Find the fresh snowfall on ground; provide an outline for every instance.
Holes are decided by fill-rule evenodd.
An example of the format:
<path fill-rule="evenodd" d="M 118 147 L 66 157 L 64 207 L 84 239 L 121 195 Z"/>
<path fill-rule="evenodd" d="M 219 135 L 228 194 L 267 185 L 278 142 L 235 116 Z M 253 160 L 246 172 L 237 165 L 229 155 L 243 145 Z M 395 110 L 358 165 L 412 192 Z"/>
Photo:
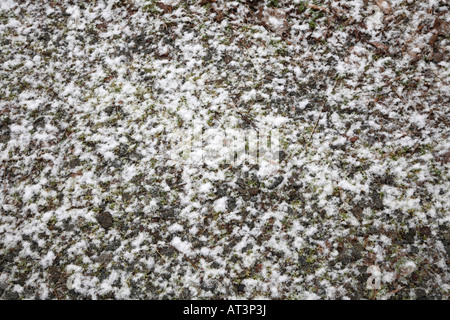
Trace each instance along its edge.
<path fill-rule="evenodd" d="M 450 119 L 449 69 L 450 33 L 449 3 L 444 0 L 238 0 L 94 0 L 90 1 L 0 0 L 0 299 L 449 299 Z M 266 158 L 261 146 L 272 152 Z"/>

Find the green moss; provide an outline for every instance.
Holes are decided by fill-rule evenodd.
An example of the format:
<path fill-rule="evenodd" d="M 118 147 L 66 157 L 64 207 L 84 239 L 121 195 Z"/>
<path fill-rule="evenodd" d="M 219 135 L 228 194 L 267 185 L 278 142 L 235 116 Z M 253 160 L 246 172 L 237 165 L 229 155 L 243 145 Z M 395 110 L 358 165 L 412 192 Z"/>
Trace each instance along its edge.
<path fill-rule="evenodd" d="M 279 0 L 267 0 L 267 6 L 270 7 L 279 7 Z"/>

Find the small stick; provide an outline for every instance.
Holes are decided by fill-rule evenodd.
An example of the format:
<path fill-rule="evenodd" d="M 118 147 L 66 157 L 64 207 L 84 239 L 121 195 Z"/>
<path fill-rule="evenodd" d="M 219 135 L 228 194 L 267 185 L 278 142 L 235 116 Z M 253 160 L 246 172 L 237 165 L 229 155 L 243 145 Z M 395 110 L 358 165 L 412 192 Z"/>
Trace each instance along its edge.
<path fill-rule="evenodd" d="M 312 9 L 317 10 L 324 11 L 322 12 L 330 13 L 330 10 L 328 8 L 315 5 L 311 4 L 308 4 L 307 6 Z"/>
<path fill-rule="evenodd" d="M 334 86 L 333 87 L 332 92 L 334 92 L 334 90 L 335 90 L 338 83 L 339 79 L 337 79 Z"/>
<path fill-rule="evenodd" d="M 159 252 L 157 248 L 155 248 L 155 251 L 160 255 L 161 259 L 165 262 L 165 260 L 161 253 Z"/>
<path fill-rule="evenodd" d="M 322 113 L 321 111 L 317 119 L 312 132 L 310 137 L 309 139 L 311 144 L 311 140 L 313 136 L 313 135 L 315 132 L 317 126 L 322 114 Z"/>
<path fill-rule="evenodd" d="M 4 190 L 6 193 L 6 172 L 7 168 L 5 164 L 3 168 L 4 169 L 3 172 Z"/>
<path fill-rule="evenodd" d="M 183 254 L 184 256 L 191 264 L 197 271 L 198 269 L 198 267 L 190 260 L 192 259 L 188 259 L 190 258 L 186 256 L 188 255 Z"/>
<path fill-rule="evenodd" d="M 176 189 L 183 186 L 187 184 L 188 183 L 182 183 L 178 184 L 172 187 L 174 189 Z"/>
<path fill-rule="evenodd" d="M 192 262 L 194 261 L 191 261 L 187 255 L 181 252 L 176 248 L 174 246 L 170 246 L 173 248 L 178 252 L 182 254 L 183 254 L 183 255 L 190 263 L 197 271 L 198 269 L 198 267 Z"/>
<path fill-rule="evenodd" d="M 400 287 L 388 293 L 389 296 L 394 295 L 398 292 L 404 288 L 405 287 L 401 287 L 400 285 Z"/>
<path fill-rule="evenodd" d="M 404 101 L 403 97 L 401 97 L 394 87 L 394 86 L 391 85 L 392 90 L 393 90 L 400 99 L 405 103 L 405 99 Z"/>
<path fill-rule="evenodd" d="M 367 237 L 364 243 L 363 247 L 366 248 L 367 244 L 368 244 L 369 238 Z"/>
<path fill-rule="evenodd" d="M 259 132 L 258 128 L 255 125 L 247 116 L 237 109 L 237 107 L 233 104 L 228 104 L 236 110 L 247 123 L 251 124 L 256 131 Z"/>

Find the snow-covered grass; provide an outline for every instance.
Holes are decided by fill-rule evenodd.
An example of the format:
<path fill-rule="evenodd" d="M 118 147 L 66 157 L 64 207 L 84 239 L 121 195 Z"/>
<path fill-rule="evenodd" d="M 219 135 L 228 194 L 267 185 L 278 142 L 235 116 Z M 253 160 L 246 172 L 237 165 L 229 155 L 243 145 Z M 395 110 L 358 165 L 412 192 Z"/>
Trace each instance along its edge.
<path fill-rule="evenodd" d="M 450 20 L 447 1 L 380 0 L 328 1 L 156 1 L 152 0 L 96 1 L 29 1 L 7 0 L 0 3 L 0 157 L 1 161 L 0 270 L 0 298 L 10 299 L 449 299 L 449 215 L 450 201 L 449 78 Z M 264 127 L 279 132 L 278 161 L 230 162 L 230 146 L 217 144 L 218 136 L 230 129 L 248 133 Z M 212 157 L 201 158 L 201 141 L 193 139 L 194 152 L 188 153 L 183 139 L 204 135 L 210 139 Z M 245 141 L 236 147 L 245 151 Z"/>

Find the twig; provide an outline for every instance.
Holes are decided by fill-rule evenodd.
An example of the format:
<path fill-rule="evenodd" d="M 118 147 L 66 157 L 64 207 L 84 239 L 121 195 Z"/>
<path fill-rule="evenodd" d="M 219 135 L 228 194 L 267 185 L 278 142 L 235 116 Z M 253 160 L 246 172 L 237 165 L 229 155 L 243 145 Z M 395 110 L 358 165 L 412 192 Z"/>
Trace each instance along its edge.
<path fill-rule="evenodd" d="M 165 261 L 165 260 L 161 253 L 159 252 L 157 248 L 155 248 L 155 250 L 160 256 L 163 261 L 164 263 Z"/>
<path fill-rule="evenodd" d="M 181 252 L 176 248 L 174 246 L 170 246 L 173 248 L 178 252 L 182 254 L 183 254 L 183 255 L 190 263 L 197 271 L 199 269 L 187 255 Z"/>
<path fill-rule="evenodd" d="M 188 259 L 190 258 L 186 256 L 188 255 L 183 254 L 185 258 L 189 261 L 194 268 L 198 270 L 198 267 L 190 260 L 192 259 Z"/>
<path fill-rule="evenodd" d="M 401 97 L 392 84 L 391 87 L 392 89 L 400 99 L 405 103 L 405 99 L 404 101 L 403 97 Z"/>
<path fill-rule="evenodd" d="M 332 89 L 332 93 L 336 92 L 333 90 L 335 90 L 337 85 L 339 81 L 339 79 L 336 79 L 335 83 Z"/>
<path fill-rule="evenodd" d="M 259 132 L 258 128 L 256 126 L 253 122 L 253 121 L 248 118 L 247 116 L 237 109 L 237 107 L 233 104 L 229 104 L 229 106 L 233 107 L 241 116 L 246 122 L 253 126 L 254 129 L 258 132 Z"/>
<path fill-rule="evenodd" d="M 365 240 L 363 247 L 366 248 L 367 245 L 369 240 L 369 238 L 368 236 Z"/>
<path fill-rule="evenodd" d="M 311 143 L 311 138 L 312 140 L 313 134 L 314 134 L 319 121 L 322 115 L 322 111 L 321 111 L 318 117 L 314 126 L 313 130 L 309 139 L 310 142 L 308 143 Z"/>
<path fill-rule="evenodd" d="M 400 287 L 388 293 L 388 296 L 390 296 L 394 295 L 398 292 L 404 288 L 405 287 L 401 287 L 400 285 Z"/>
<path fill-rule="evenodd" d="M 378 294 L 379 289 L 376 289 L 373 293 L 371 298 L 372 300 L 376 300 L 376 298 Z"/>
<path fill-rule="evenodd" d="M 3 186 L 3 190 L 5 193 L 3 200 L 3 202 L 6 197 L 6 190 L 7 192 L 6 184 L 6 168 L 7 168 L 5 164 L 3 167 L 3 182 L 4 180 Z"/>
<path fill-rule="evenodd" d="M 315 5 L 311 4 L 307 4 L 308 7 L 315 10 L 319 10 L 327 13 L 330 13 L 330 10 L 328 8 Z"/>
<path fill-rule="evenodd" d="M 183 186 L 187 184 L 188 183 L 182 183 L 178 184 L 172 187 L 174 189 L 176 189 Z"/>

